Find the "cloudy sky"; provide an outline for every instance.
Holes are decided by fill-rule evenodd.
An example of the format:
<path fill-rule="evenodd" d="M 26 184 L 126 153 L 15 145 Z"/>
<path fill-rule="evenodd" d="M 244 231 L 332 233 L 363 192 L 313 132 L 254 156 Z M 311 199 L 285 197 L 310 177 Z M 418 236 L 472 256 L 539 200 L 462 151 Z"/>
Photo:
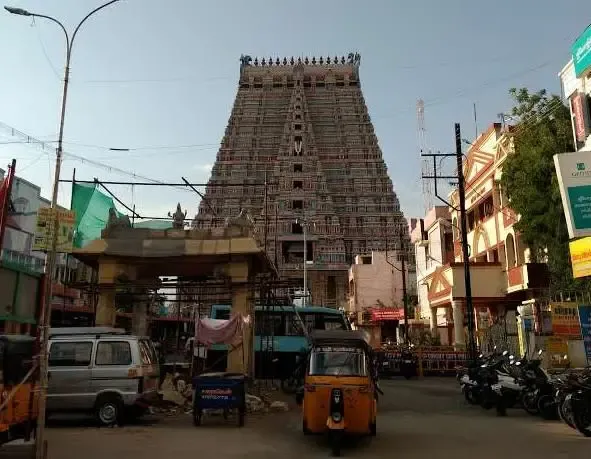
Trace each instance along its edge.
<path fill-rule="evenodd" d="M 557 73 L 569 59 L 570 45 L 591 21 L 591 3 L 583 0 L 499 0 L 493 3 L 479 0 L 374 0 L 270 1 L 123 0 L 98 13 L 84 25 L 75 41 L 65 130 L 66 150 L 63 178 L 70 178 L 75 167 L 77 179 L 133 180 L 133 174 L 153 180 L 181 182 L 182 176 L 196 183 L 206 182 L 236 94 L 240 55 L 265 56 L 333 56 L 355 51 L 362 55 L 361 71 L 362 87 L 390 173 L 406 216 L 423 214 L 416 114 L 417 99 L 424 98 L 428 148 L 448 152 L 454 149 L 453 123 L 462 122 L 463 137 L 471 139 L 511 107 L 506 90 L 514 85 L 560 92 Z M 17 174 L 42 186 L 44 195 L 49 196 L 54 164 L 52 151 L 57 135 L 64 55 L 63 32 L 52 22 L 11 15 L 0 11 L 0 40 L 3 44 L 0 78 L 0 159 L 2 165 L 17 157 Z M 135 204 L 141 215 L 163 217 L 179 202 L 194 215 L 199 199 L 195 192 L 173 189 L 114 186 L 110 189 L 129 205 Z M 12 0 L 12 5 L 59 18 L 70 31 L 85 14 L 102 3 L 95 0 Z M 11 128 L 48 143 L 43 148 L 33 143 L 19 144 L 22 138 Z M 68 205 L 71 188 L 64 183 L 60 188 L 60 203 Z M 477 127 L 473 118 L 473 103 L 477 108 Z M 100 167 L 80 160 L 87 157 Z M 124 153 L 110 148 L 130 149 Z"/>

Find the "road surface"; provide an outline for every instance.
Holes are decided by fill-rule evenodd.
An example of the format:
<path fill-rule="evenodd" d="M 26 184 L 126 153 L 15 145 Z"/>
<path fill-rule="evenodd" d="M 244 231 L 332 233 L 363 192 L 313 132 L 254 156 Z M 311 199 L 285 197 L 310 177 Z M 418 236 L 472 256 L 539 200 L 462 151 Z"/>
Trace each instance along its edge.
<path fill-rule="evenodd" d="M 591 441 L 559 422 L 546 422 L 528 415 L 519 410 L 511 410 L 507 418 L 496 418 L 494 411 L 486 412 L 479 408 L 466 405 L 458 390 L 455 380 L 438 378 L 419 381 L 392 380 L 382 382 L 385 395 L 380 401 L 377 438 L 351 445 L 342 452 L 344 457 L 371 459 L 399 457 L 404 459 L 441 457 L 491 459 L 509 455 L 523 459 L 587 457 L 591 448 Z M 145 459 L 193 459 L 197 457 L 223 459 L 279 459 L 330 458 L 329 448 L 322 439 L 302 436 L 300 416 L 297 409 L 287 413 L 270 414 L 248 418 L 245 428 L 237 428 L 232 424 L 224 425 L 220 419 L 199 428 L 192 427 L 191 416 L 181 415 L 121 428 L 101 428 L 69 422 L 54 423 L 48 432 L 50 459 L 101 459 L 113 457 L 141 457 Z"/>

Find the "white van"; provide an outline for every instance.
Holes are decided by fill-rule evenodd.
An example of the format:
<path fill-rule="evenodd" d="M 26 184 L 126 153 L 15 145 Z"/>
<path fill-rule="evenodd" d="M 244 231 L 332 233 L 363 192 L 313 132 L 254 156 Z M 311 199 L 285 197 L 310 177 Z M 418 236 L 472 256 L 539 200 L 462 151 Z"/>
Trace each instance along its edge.
<path fill-rule="evenodd" d="M 99 423 L 103 425 L 121 424 L 126 414 L 141 416 L 150 405 L 158 400 L 159 372 L 158 358 L 150 338 L 127 334 L 124 330 L 108 327 L 77 327 L 75 328 L 51 328 L 49 334 L 49 383 L 47 399 L 47 409 L 48 413 L 63 412 L 84 412 L 93 413 Z"/>

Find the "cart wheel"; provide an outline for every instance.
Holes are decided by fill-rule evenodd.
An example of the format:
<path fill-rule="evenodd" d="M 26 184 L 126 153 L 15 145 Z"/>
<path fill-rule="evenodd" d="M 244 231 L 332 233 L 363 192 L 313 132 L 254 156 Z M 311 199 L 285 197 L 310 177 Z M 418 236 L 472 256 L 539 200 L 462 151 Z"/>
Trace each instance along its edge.
<path fill-rule="evenodd" d="M 243 427 L 245 423 L 245 413 L 243 410 L 239 410 L 238 413 L 238 425 L 239 427 Z"/>
<path fill-rule="evenodd" d="M 202 414 L 201 410 L 194 410 L 193 413 L 193 420 L 194 426 L 201 426 L 202 422 Z"/>

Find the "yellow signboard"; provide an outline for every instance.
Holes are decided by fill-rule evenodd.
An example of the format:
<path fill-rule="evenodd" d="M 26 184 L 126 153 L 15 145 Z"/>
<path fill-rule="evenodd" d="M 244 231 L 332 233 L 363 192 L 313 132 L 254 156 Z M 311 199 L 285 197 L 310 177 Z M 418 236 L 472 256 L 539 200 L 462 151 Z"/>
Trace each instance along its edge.
<path fill-rule="evenodd" d="M 574 278 L 578 278 L 582 277 L 591 276 L 591 237 L 585 237 L 571 242 L 570 241 L 569 245 L 573 275 Z"/>
<path fill-rule="evenodd" d="M 38 211 L 33 250 L 48 252 L 51 248 L 54 235 L 54 229 L 56 226 L 55 210 L 48 208 L 40 208 Z M 57 209 L 57 240 L 56 251 L 62 253 L 71 253 L 73 245 L 75 220 L 75 212 L 67 210 Z"/>
<path fill-rule="evenodd" d="M 546 353 L 548 356 L 548 364 L 550 368 L 564 368 L 568 363 L 568 344 L 567 340 L 561 337 L 557 337 L 548 337 L 546 340 L 545 347 Z M 565 360 L 565 356 L 567 357 Z"/>

